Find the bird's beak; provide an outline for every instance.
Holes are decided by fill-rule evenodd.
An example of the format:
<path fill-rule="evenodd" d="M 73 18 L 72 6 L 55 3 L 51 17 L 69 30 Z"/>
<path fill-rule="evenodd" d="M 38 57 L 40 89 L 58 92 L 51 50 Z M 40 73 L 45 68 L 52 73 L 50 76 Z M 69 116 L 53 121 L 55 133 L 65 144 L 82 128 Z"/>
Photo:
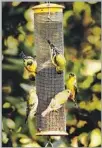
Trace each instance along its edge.
<path fill-rule="evenodd" d="M 69 99 L 71 99 L 73 96 L 71 92 L 68 98 Z"/>
<path fill-rule="evenodd" d="M 71 77 L 69 74 L 69 79 Z"/>

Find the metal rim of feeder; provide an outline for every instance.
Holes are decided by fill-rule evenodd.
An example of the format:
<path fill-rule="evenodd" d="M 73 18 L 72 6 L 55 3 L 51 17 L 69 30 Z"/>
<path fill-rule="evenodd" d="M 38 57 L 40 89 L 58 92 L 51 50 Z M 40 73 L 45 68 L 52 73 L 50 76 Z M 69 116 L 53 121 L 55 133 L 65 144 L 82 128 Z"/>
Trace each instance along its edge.
<path fill-rule="evenodd" d="M 43 131 L 36 134 L 38 136 L 43 136 L 41 135 L 46 136 L 59 136 L 57 135 L 61 136 L 64 136 L 69 134 L 63 131 L 59 132 L 61 131 Z"/>

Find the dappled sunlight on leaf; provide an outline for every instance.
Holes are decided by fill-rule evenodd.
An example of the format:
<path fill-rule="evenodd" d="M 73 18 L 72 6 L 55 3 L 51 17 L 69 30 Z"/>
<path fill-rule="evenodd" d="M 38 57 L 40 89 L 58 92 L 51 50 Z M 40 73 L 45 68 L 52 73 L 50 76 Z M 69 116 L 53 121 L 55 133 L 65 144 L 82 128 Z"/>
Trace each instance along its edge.
<path fill-rule="evenodd" d="M 98 40 L 99 42 L 100 36 L 96 36 L 90 35 L 90 37 L 89 35 L 87 39 L 89 42 L 90 43 L 94 45 L 97 43 Z"/>
<path fill-rule="evenodd" d="M 102 107 L 101 109 L 101 102 L 98 98 L 94 96 L 92 100 L 93 101 L 86 101 L 88 102 L 82 101 L 79 103 L 80 108 L 84 109 L 88 111 L 92 111 L 96 109 L 100 111 L 101 111 Z"/>
<path fill-rule="evenodd" d="M 20 141 L 19 139 L 20 143 L 24 144 L 29 143 L 31 143 L 32 140 L 29 138 L 27 137 L 23 137 L 25 138 L 21 138 Z"/>
<path fill-rule="evenodd" d="M 17 48 L 18 44 L 18 43 L 17 39 L 12 36 L 9 36 L 7 39 L 7 45 L 9 49 L 13 49 Z"/>
<path fill-rule="evenodd" d="M 25 36 L 23 34 L 19 34 L 18 39 L 18 41 L 23 42 L 25 40 Z"/>
<path fill-rule="evenodd" d="M 98 72 L 101 68 L 101 62 L 98 60 L 84 60 L 84 64 L 85 66 L 83 70 L 81 70 L 82 74 L 86 76 L 89 75 L 93 76 L 95 73 L 96 72 Z"/>
<path fill-rule="evenodd" d="M 12 89 L 10 85 L 4 85 L 2 88 L 2 92 L 6 94 L 10 94 L 12 91 Z"/>
<path fill-rule="evenodd" d="M 102 122 L 100 121 L 98 121 L 98 127 L 101 128 L 102 126 Z"/>
<path fill-rule="evenodd" d="M 29 148 L 33 147 L 37 147 L 35 148 L 41 147 L 37 142 L 33 142 L 28 144 L 22 145 L 22 147 L 31 147 Z"/>
<path fill-rule="evenodd" d="M 79 87 L 85 89 L 89 88 L 91 84 L 94 80 L 95 79 L 91 76 L 89 76 L 81 83 L 79 83 Z"/>
<path fill-rule="evenodd" d="M 77 127 L 80 128 L 84 126 L 86 123 L 87 125 L 87 122 L 82 120 L 79 120 L 78 124 L 77 122 Z"/>
<path fill-rule="evenodd" d="M 68 23 L 68 19 L 75 13 L 71 10 L 69 10 L 70 11 L 66 11 L 64 14 L 63 24 L 65 26 L 63 27 L 67 27 Z"/>
<path fill-rule="evenodd" d="M 90 135 L 90 141 L 91 141 L 89 145 L 89 147 L 96 147 L 101 145 L 102 143 L 101 131 L 97 128 L 93 130 Z"/>
<path fill-rule="evenodd" d="M 21 132 L 22 128 L 23 127 L 19 127 L 16 132 L 19 133 Z"/>
<path fill-rule="evenodd" d="M 76 135 L 71 141 L 71 146 L 74 147 L 78 147 L 78 137 Z"/>
<path fill-rule="evenodd" d="M 100 92 L 101 90 L 101 84 L 96 84 L 92 86 L 92 91 L 95 92 Z"/>
<path fill-rule="evenodd" d="M 92 28 L 92 31 L 93 35 L 97 35 L 95 36 L 101 35 L 101 28 L 98 26 L 96 26 Z"/>
<path fill-rule="evenodd" d="M 13 47 L 13 51 L 11 48 L 7 48 L 3 53 L 5 55 L 17 55 L 18 53 L 18 48 L 16 46 L 14 49 Z M 11 52 L 11 50 L 12 50 L 12 51 Z"/>
<path fill-rule="evenodd" d="M 16 7 L 17 6 L 22 2 L 12 2 L 12 6 Z"/>
<path fill-rule="evenodd" d="M 75 117 L 74 119 L 67 119 L 67 124 L 66 122 L 67 126 L 69 126 L 76 125 L 77 121 Z"/>
<path fill-rule="evenodd" d="M 27 30 L 33 32 L 34 30 L 34 26 L 33 22 L 29 21 L 30 22 L 27 22 L 26 26 Z M 29 47 L 29 44 L 25 42 L 25 45 Z M 28 42 L 29 42 L 29 41 L 28 40 Z"/>
<path fill-rule="evenodd" d="M 15 129 L 15 123 L 12 119 L 8 118 L 7 120 L 6 118 L 6 123 L 8 127 L 8 128 L 13 129 Z"/>
<path fill-rule="evenodd" d="M 30 8 L 26 10 L 24 14 L 25 19 L 28 21 L 32 21 L 33 22 L 34 21 L 34 17 L 33 10 Z"/>
<path fill-rule="evenodd" d="M 9 140 L 6 133 L 4 132 L 2 132 L 2 142 L 6 144 L 8 141 Z"/>
<path fill-rule="evenodd" d="M 85 2 L 74 2 L 73 5 L 73 9 L 75 13 L 80 13 L 83 9 L 84 11 Z"/>
<path fill-rule="evenodd" d="M 27 35 L 26 37 L 25 44 L 26 46 L 31 47 L 34 42 L 34 40 L 33 35 Z M 31 30 L 31 27 L 30 28 Z"/>
<path fill-rule="evenodd" d="M 83 133 L 78 136 L 78 138 L 81 143 L 82 144 L 87 147 L 88 145 L 88 133 L 83 132 Z"/>
<path fill-rule="evenodd" d="M 8 102 L 6 102 L 3 104 L 3 108 L 10 108 L 11 106 L 12 105 Z"/>
<path fill-rule="evenodd" d="M 76 128 L 75 127 L 71 127 L 69 131 L 69 134 L 72 134 L 74 132 Z"/>

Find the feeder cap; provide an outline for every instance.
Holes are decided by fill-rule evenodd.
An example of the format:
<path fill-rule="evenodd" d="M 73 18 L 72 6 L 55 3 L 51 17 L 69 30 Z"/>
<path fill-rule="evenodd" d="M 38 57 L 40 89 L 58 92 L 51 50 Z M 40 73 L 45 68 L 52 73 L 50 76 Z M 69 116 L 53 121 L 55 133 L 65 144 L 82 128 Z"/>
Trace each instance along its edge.
<path fill-rule="evenodd" d="M 44 13 L 49 12 L 50 9 L 50 12 L 62 12 L 62 9 L 64 9 L 64 6 L 56 4 L 50 3 L 51 4 L 47 3 L 42 4 L 38 5 L 37 5 L 31 8 L 33 9 L 35 13 Z"/>

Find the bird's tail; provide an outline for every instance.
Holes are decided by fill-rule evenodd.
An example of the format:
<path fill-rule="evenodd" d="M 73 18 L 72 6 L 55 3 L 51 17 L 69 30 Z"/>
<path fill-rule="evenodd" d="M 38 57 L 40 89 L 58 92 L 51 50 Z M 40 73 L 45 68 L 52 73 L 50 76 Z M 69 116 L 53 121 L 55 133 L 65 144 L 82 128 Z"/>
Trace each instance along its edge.
<path fill-rule="evenodd" d="M 47 41 L 51 48 L 52 48 L 56 47 L 50 42 L 52 41 L 48 40 Z"/>
<path fill-rule="evenodd" d="M 25 120 L 25 124 L 27 124 L 28 118 L 28 116 L 26 116 Z"/>
<path fill-rule="evenodd" d="M 50 46 L 52 50 L 52 52 L 51 52 L 53 56 L 60 53 L 60 50 L 59 52 L 58 48 L 55 47 L 54 44 L 52 44 L 50 40 L 47 40 L 47 41 Z"/>
<path fill-rule="evenodd" d="M 41 117 L 45 117 L 48 113 L 52 111 L 52 109 L 50 108 L 48 108 L 44 111 L 43 111 L 41 115 L 43 116 Z"/>

